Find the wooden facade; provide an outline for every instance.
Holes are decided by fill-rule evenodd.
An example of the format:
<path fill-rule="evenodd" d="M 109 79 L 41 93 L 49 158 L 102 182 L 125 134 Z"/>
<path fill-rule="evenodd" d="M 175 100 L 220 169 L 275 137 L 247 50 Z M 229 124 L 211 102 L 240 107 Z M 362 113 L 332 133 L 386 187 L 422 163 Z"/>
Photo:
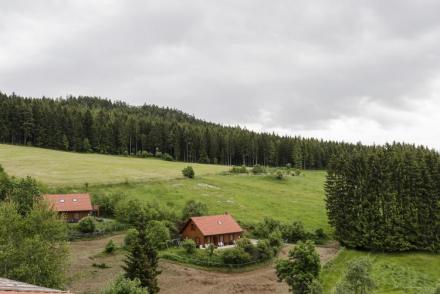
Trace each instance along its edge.
<path fill-rule="evenodd" d="M 219 216 L 196 217 L 189 220 L 181 231 L 181 239 L 191 239 L 199 246 L 205 246 L 209 244 L 212 244 L 216 246 L 229 245 L 233 245 L 242 235 L 243 231 L 239 225 L 230 216 L 221 215 Z"/>

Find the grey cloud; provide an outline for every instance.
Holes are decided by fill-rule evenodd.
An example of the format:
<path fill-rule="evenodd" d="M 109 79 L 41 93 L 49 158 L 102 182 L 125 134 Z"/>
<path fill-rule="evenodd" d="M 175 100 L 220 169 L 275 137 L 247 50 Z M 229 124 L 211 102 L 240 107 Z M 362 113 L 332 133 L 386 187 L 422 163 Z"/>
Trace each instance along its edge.
<path fill-rule="evenodd" d="M 330 121 L 346 118 L 365 118 L 378 123 L 384 130 L 415 122 L 398 117 L 408 117 L 414 110 L 415 101 L 432 99 L 432 82 L 439 78 L 440 20 L 437 16 L 440 6 L 439 1 L 303 1 L 86 1 L 67 1 L 62 4 L 52 1 L 14 1 L 0 4 L 3 16 L 0 22 L 0 39 L 5 45 L 0 51 L 0 89 L 32 96 L 56 96 L 85 94 L 124 99 L 131 103 L 141 104 L 146 102 L 175 107 L 209 120 L 231 124 L 263 124 L 268 129 L 320 130 L 326 128 Z"/>

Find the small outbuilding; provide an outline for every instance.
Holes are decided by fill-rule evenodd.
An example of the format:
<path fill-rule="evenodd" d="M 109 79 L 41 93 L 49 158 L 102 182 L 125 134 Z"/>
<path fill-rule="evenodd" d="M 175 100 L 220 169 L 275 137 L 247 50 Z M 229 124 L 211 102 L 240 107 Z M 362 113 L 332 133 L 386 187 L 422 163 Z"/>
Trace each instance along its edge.
<path fill-rule="evenodd" d="M 205 246 L 209 244 L 212 244 L 216 246 L 231 245 L 235 244 L 236 240 L 240 239 L 244 231 L 231 215 L 226 213 L 222 215 L 217 215 L 193 217 L 190 218 L 180 232 L 182 239 L 191 239 L 199 246 Z"/>
<path fill-rule="evenodd" d="M 95 210 L 91 202 L 91 198 L 89 193 L 84 193 L 80 194 L 48 194 L 43 196 L 49 203 L 49 204 L 54 210 L 63 215 L 67 222 L 77 222 L 83 218 L 92 214 Z"/>

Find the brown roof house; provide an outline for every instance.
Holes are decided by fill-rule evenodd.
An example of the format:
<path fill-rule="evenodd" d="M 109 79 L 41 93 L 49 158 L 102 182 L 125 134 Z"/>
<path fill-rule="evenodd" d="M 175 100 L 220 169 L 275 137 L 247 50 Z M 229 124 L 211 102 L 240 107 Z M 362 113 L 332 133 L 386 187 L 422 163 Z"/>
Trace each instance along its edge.
<path fill-rule="evenodd" d="M 91 198 L 89 193 L 82 194 L 48 194 L 44 196 L 54 210 L 58 212 L 63 215 L 68 222 L 77 222 L 81 219 L 93 213 L 94 209 L 91 202 Z"/>
<path fill-rule="evenodd" d="M 240 226 L 234 219 L 232 216 L 227 213 L 223 215 L 217 215 L 193 217 L 190 218 L 180 232 L 182 239 L 192 239 L 199 246 L 204 246 L 210 244 L 214 244 L 215 246 L 232 245 L 242 236 L 243 230 Z"/>
<path fill-rule="evenodd" d="M 62 290 L 51 289 L 25 283 L 4 278 L 0 278 L 0 294 L 36 294 L 51 293 L 55 294 L 64 293 L 69 293 L 71 292 L 60 291 Z"/>

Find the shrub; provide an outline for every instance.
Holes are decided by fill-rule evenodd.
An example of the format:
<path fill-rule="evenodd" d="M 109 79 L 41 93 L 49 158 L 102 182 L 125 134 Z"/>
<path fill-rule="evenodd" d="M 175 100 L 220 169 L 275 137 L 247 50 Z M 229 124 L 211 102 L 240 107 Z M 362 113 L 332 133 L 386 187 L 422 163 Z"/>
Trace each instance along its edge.
<path fill-rule="evenodd" d="M 188 254 L 192 254 L 194 253 L 196 249 L 196 245 L 194 241 L 191 239 L 185 239 L 181 244 L 181 245 L 185 250 Z"/>
<path fill-rule="evenodd" d="M 280 231 L 278 230 L 276 230 L 269 234 L 268 239 L 271 248 L 272 248 L 274 255 L 276 255 L 280 249 L 283 243 L 282 240 L 282 236 Z"/>
<path fill-rule="evenodd" d="M 265 239 L 263 240 L 258 241 L 256 248 L 259 256 L 259 259 L 263 260 L 270 259 L 273 255 L 273 249 L 271 248 L 269 240 Z"/>
<path fill-rule="evenodd" d="M 99 209 L 100 215 L 101 215 L 109 217 L 114 217 L 116 208 L 118 204 L 126 195 L 123 193 L 112 193 L 108 195 L 105 195 L 107 194 L 94 196 L 93 199 L 94 204 L 95 204 L 99 205 Z"/>
<path fill-rule="evenodd" d="M 266 172 L 265 168 L 263 166 L 256 164 L 258 165 L 255 165 L 252 169 L 252 173 L 255 174 L 261 174 Z"/>
<path fill-rule="evenodd" d="M 269 236 L 272 232 L 280 230 L 281 226 L 280 222 L 274 219 L 269 217 L 265 217 L 262 222 L 257 223 L 254 229 L 253 234 L 258 238 L 268 238 Z"/>
<path fill-rule="evenodd" d="M 296 169 L 293 171 L 293 175 L 298 176 L 301 174 L 301 170 L 300 169 Z"/>
<path fill-rule="evenodd" d="M 84 218 L 80 220 L 80 221 L 78 224 L 78 228 L 80 232 L 85 233 L 92 233 L 95 231 L 96 227 L 93 217 L 88 216 Z"/>
<path fill-rule="evenodd" d="M 174 160 L 173 156 L 167 153 L 163 153 L 161 158 L 164 160 L 169 161 L 174 161 Z"/>
<path fill-rule="evenodd" d="M 148 293 L 146 289 L 142 287 L 140 281 L 137 279 L 131 280 L 127 278 L 122 277 L 118 278 L 118 279 L 102 292 L 102 294 L 146 294 Z"/>
<path fill-rule="evenodd" d="M 258 259 L 258 253 L 257 249 L 251 241 L 251 240 L 245 237 L 244 237 L 237 240 L 236 245 L 237 248 L 241 248 L 242 249 L 247 253 L 254 259 Z"/>
<path fill-rule="evenodd" d="M 285 225 L 282 230 L 284 240 L 285 238 L 289 242 L 295 243 L 299 241 L 304 241 L 306 238 L 307 234 L 302 223 L 303 222 L 296 221 L 289 225 Z"/>
<path fill-rule="evenodd" d="M 349 290 L 349 293 L 361 293 L 365 294 L 372 293 L 372 290 L 376 287 L 374 282 L 371 276 L 372 267 L 372 263 L 368 257 L 354 259 L 348 264 L 346 273 L 343 280 L 337 285 L 336 289 L 336 293 L 341 294 L 346 292 L 346 290 Z"/>
<path fill-rule="evenodd" d="M 191 217 L 196 216 L 202 216 L 208 214 L 208 209 L 207 205 L 201 202 L 193 200 L 188 200 L 190 201 L 187 201 L 183 209 L 182 210 L 182 221 L 185 222 Z"/>
<path fill-rule="evenodd" d="M 243 173 L 248 173 L 248 172 L 247 168 L 243 165 L 244 166 L 234 166 L 228 171 L 231 173 L 236 173 L 234 174 Z"/>
<path fill-rule="evenodd" d="M 322 244 L 323 243 L 327 240 L 328 236 L 327 235 L 322 228 L 318 228 L 320 229 L 315 230 L 314 238 L 316 243 L 318 244 Z"/>
<path fill-rule="evenodd" d="M 192 167 L 190 166 L 188 166 L 182 170 L 182 173 L 184 177 L 190 178 L 194 178 L 195 174 L 195 173 Z"/>
<path fill-rule="evenodd" d="M 108 243 L 106 244 L 105 249 L 105 253 L 109 254 L 114 252 L 115 248 L 116 250 L 116 245 L 113 241 L 113 240 L 110 239 Z"/>
<path fill-rule="evenodd" d="M 170 238 L 170 233 L 168 228 L 164 223 L 160 221 L 153 220 L 149 222 L 148 223 L 146 229 L 154 248 L 161 249 L 165 248 L 166 243 Z"/>
<path fill-rule="evenodd" d="M 133 228 L 130 228 L 127 232 L 127 233 L 124 239 L 124 246 L 128 249 L 132 247 L 135 243 L 137 241 L 138 235 L 139 234 L 137 230 Z"/>
<path fill-rule="evenodd" d="M 212 244 L 209 244 L 206 249 L 208 253 L 208 254 L 210 257 L 213 256 L 215 248 L 216 247 Z"/>
<path fill-rule="evenodd" d="M 250 261 L 251 260 L 251 256 L 241 248 L 235 247 L 235 248 L 223 250 L 222 254 L 223 262 L 226 264 L 233 264 L 237 265 L 246 263 Z"/>
<path fill-rule="evenodd" d="M 282 171 L 281 170 L 277 170 L 275 173 L 275 178 L 279 180 L 282 180 L 284 177 L 284 175 Z"/>
<path fill-rule="evenodd" d="M 110 266 L 105 263 L 101 263 L 97 264 L 98 263 L 93 263 L 92 266 L 97 268 L 104 269 L 111 268 Z"/>
<path fill-rule="evenodd" d="M 315 279 L 319 277 L 320 268 L 321 268 L 319 256 L 315 249 L 314 245 L 311 241 L 307 241 L 304 243 L 300 242 L 297 246 L 289 251 L 289 260 L 279 260 L 276 266 L 276 272 L 280 281 L 285 280 L 290 287 L 292 292 L 302 294 L 310 293 L 310 287 Z"/>

